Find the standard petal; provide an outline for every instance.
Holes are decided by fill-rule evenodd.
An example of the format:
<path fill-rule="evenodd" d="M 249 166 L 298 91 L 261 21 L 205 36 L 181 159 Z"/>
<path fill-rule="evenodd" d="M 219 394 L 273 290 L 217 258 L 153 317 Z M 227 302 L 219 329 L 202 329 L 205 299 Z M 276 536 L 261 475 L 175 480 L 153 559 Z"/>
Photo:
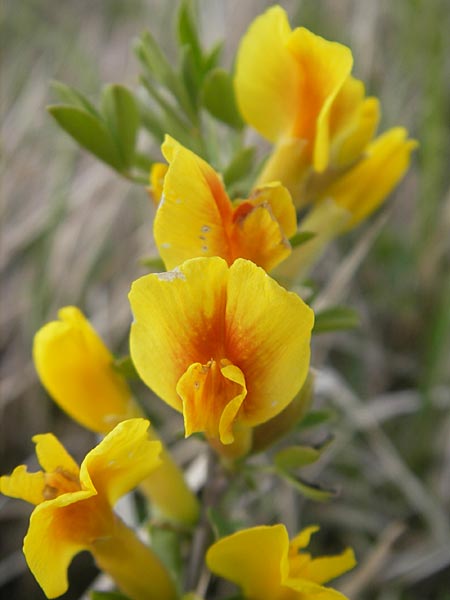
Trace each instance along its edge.
<path fill-rule="evenodd" d="M 149 421 L 142 419 L 130 419 L 119 424 L 92 450 L 88 453 L 82 463 L 80 470 L 80 479 L 83 487 L 87 488 L 94 487 L 100 497 L 106 499 L 110 506 L 114 505 L 119 498 L 133 489 L 153 470 L 160 465 L 161 442 L 157 441 L 151 441 L 148 436 Z"/>
<path fill-rule="evenodd" d="M 333 102 L 350 73 L 353 62 L 351 51 L 346 47 L 338 43 L 328 41 L 304 28 L 297 28 L 290 34 L 287 44 L 298 65 L 300 76 L 297 110 L 297 114 L 289 135 L 310 141 L 310 154 L 316 171 L 321 172 L 327 168 L 329 162 L 330 146 L 330 113 Z"/>
<path fill-rule="evenodd" d="M 294 293 L 288 292 L 267 275 L 262 269 L 243 259 L 239 259 L 230 267 L 226 309 L 226 358 L 239 367 L 244 374 L 248 393 L 239 416 L 243 424 L 253 426 L 266 421 L 280 412 L 294 397 L 301 387 L 306 377 L 309 365 L 310 351 L 310 339 L 314 318 L 313 311 Z"/>
<path fill-rule="evenodd" d="M 154 235 L 158 249 L 167 269 L 172 269 L 188 259 L 200 256 L 221 256 L 230 263 L 231 258 L 227 232 L 232 216 L 232 206 L 219 176 L 206 162 L 168 136 L 167 135 L 162 150 L 170 164 L 164 180 L 162 203 L 161 201 L 154 222 Z"/>
<path fill-rule="evenodd" d="M 287 556 L 289 541 L 286 529 L 282 524 L 272 526 L 260 526 L 240 531 L 230 536 L 224 537 L 210 547 L 206 556 L 207 565 L 212 572 L 240 586 L 245 597 L 260 600 L 278 597 L 282 581 L 287 576 Z"/>
<path fill-rule="evenodd" d="M 67 307 L 59 311 L 59 321 L 50 322 L 39 330 L 35 336 L 33 350 L 33 356 L 36 368 L 42 383 L 56 403 L 74 419 L 89 429 L 98 432 L 107 433 L 118 421 L 134 416 L 136 409 L 132 401 L 130 392 L 123 378 L 112 369 L 113 357 L 89 323 L 76 307 Z"/>
<path fill-rule="evenodd" d="M 332 198 L 334 202 L 351 212 L 352 216 L 348 228 L 354 227 L 376 210 L 401 179 L 409 165 L 411 152 L 417 145 L 416 141 L 407 139 L 407 131 L 401 127 L 391 129 L 374 140 L 367 149 L 367 155 L 343 176 L 338 179 L 325 190 L 324 197 Z"/>
<path fill-rule="evenodd" d="M 72 494 L 65 494 L 55 499 L 41 504 L 36 507 L 31 516 L 29 529 L 24 541 L 23 549 L 26 560 L 30 569 L 48 598 L 54 598 L 64 593 L 68 589 L 67 570 L 73 557 L 82 550 L 86 549 L 92 540 L 105 534 L 107 530 L 106 524 L 107 514 L 96 512 L 95 498 L 89 497 L 91 492 L 83 491 Z M 95 516 L 101 516 L 99 521 Z"/>
<path fill-rule="evenodd" d="M 228 265 L 222 258 L 198 258 L 187 261 L 177 270 L 171 272 L 144 276 L 133 283 L 129 297 L 134 318 L 134 322 L 131 327 L 130 344 L 131 356 L 138 372 L 145 383 L 161 398 L 178 411 L 182 412 L 182 402 L 176 391 L 176 386 L 180 378 L 190 365 L 194 363 L 207 364 L 211 358 L 230 358 L 219 352 L 224 345 L 224 321 L 228 272 Z"/>
<path fill-rule="evenodd" d="M 45 486 L 45 474 L 41 471 L 33 473 L 28 472 L 26 466 L 22 465 L 15 468 L 11 475 L 0 477 L 0 493 L 13 498 L 18 498 L 36 505 L 40 503 L 44 500 L 43 493 Z"/>
<path fill-rule="evenodd" d="M 244 119 L 268 140 L 275 141 L 287 134 L 297 115 L 299 99 L 298 93 L 300 82 L 297 62 L 286 45 L 291 32 L 286 13 L 280 6 L 274 6 L 254 20 L 242 40 L 237 54 L 236 65 L 235 87 L 238 104 Z"/>

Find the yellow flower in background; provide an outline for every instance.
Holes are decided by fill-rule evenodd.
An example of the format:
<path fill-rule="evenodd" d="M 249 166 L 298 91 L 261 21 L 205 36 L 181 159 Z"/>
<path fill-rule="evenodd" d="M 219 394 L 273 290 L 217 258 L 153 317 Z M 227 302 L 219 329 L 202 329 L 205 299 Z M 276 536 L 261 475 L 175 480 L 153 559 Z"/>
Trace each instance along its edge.
<path fill-rule="evenodd" d="M 220 256 L 230 264 L 239 257 L 251 260 L 268 271 L 272 269 L 290 254 L 291 248 L 288 239 L 295 233 L 297 226 L 295 209 L 288 190 L 278 183 L 269 183 L 254 190 L 249 198 L 232 203 L 226 192 L 220 176 L 203 160 L 167 135 L 161 150 L 170 164 L 164 178 L 161 198 L 154 222 L 154 235 L 158 249 L 167 269 L 172 269 L 188 259 L 203 256 Z M 156 197 L 160 192 L 161 165 L 156 165 L 152 171 L 153 186 Z"/>
<path fill-rule="evenodd" d="M 124 377 L 113 369 L 113 356 L 81 311 L 77 307 L 68 306 L 58 311 L 59 320 L 44 325 L 35 335 L 33 349 L 35 366 L 42 383 L 54 401 L 75 420 L 88 429 L 98 433 L 108 433 L 117 423 L 132 417 L 143 417 L 142 411 L 135 402 Z M 181 470 L 173 460 L 167 451 L 163 446 L 160 458 L 161 465 L 153 471 L 141 484 L 142 490 L 165 517 L 188 523 L 194 523 L 197 519 L 199 511 L 198 502 L 194 494 L 188 488 Z M 150 427 L 150 436 L 155 440 L 159 439 L 154 429 Z"/>
<path fill-rule="evenodd" d="M 307 552 L 298 552 L 308 546 L 311 535 L 320 528 L 313 525 L 301 531 L 290 543 L 287 531 L 283 524 L 271 526 L 259 526 L 240 531 L 232 535 L 222 538 L 210 547 L 206 556 L 207 565 L 213 573 L 233 582 L 241 588 L 245 598 L 252 600 L 301 600 L 316 598 L 320 600 L 344 600 L 345 596 L 338 592 L 322 585 L 354 567 L 356 563 L 352 549 L 347 549 L 339 555 L 314 558 Z"/>
<path fill-rule="evenodd" d="M 176 596 L 175 589 L 165 568 L 159 560 L 114 513 L 112 508 L 119 498 L 130 491 L 159 464 L 160 442 L 149 440 L 147 433 L 149 422 L 143 419 L 132 419 L 121 423 L 101 441 L 99 445 L 87 454 L 80 468 L 53 434 L 34 435 L 37 457 L 43 470 L 30 474 L 24 465 L 17 467 L 11 475 L 0 477 L 0 490 L 3 494 L 24 500 L 36 505 L 31 516 L 29 529 L 24 541 L 24 553 L 30 569 L 48 598 L 56 598 L 68 589 L 67 569 L 74 556 L 83 550 L 89 550 L 102 570 L 110 574 L 120 588 L 134 600 L 173 600 Z"/>
<path fill-rule="evenodd" d="M 350 75 L 353 61 L 350 50 L 341 44 L 328 41 L 303 28 L 291 30 L 285 10 L 275 5 L 254 21 L 242 41 L 238 52 L 235 87 L 240 110 L 248 123 L 276 145 L 259 179 L 260 184 L 272 180 L 281 181 L 290 191 L 297 207 L 318 202 L 331 196 L 336 203 L 343 204 L 352 211 L 351 227 L 370 214 L 402 177 L 409 163 L 409 155 L 414 143 L 404 135 L 400 143 L 400 128 L 393 129 L 371 143 L 379 121 L 379 104 L 376 98 L 366 97 L 363 83 Z M 360 192 L 368 193 L 370 199 L 360 193 L 356 203 L 344 201 L 343 195 L 352 193 L 349 188 L 355 182 Z M 381 167 L 387 170 L 386 184 L 382 180 L 383 173 L 363 191 L 363 183 Z M 388 152 L 389 145 L 394 166 L 386 166 L 384 159 Z"/>
<path fill-rule="evenodd" d="M 55 402 L 74 419 L 87 428 L 99 433 L 107 433 L 119 422 L 131 417 L 140 416 L 140 412 L 134 401 L 124 378 L 113 369 L 114 358 L 111 353 L 78 307 L 68 306 L 61 309 L 58 313 L 59 320 L 44 325 L 35 335 L 33 349 L 33 357 L 36 369 L 42 383 Z"/>
<path fill-rule="evenodd" d="M 184 415 L 185 433 L 204 432 L 211 442 L 226 452 L 225 446 L 240 445 L 238 454 L 248 451 L 252 427 L 269 420 L 290 403 L 305 381 L 309 365 L 311 332 L 314 318 L 312 310 L 295 294 L 284 290 L 262 270 L 248 260 L 238 259 L 230 267 L 219 257 L 191 259 L 172 272 L 144 276 L 133 283 L 129 297 L 134 318 L 130 340 L 131 356 L 138 372 L 146 384 L 169 405 Z"/>
<path fill-rule="evenodd" d="M 155 207 L 157 207 L 162 197 L 164 180 L 168 167 L 165 163 L 156 162 L 151 165 L 149 181 L 150 185 L 148 189 L 151 198 Z"/>

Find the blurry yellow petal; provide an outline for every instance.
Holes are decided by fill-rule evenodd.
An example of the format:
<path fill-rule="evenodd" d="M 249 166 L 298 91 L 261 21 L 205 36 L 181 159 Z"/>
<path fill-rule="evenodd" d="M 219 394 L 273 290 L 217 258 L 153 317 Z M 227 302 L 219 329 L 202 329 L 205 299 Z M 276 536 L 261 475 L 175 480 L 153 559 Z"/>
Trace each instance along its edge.
<path fill-rule="evenodd" d="M 67 307 L 60 310 L 58 314 L 60 320 L 49 323 L 39 330 L 34 339 L 33 354 L 35 365 L 42 383 L 56 403 L 73 418 L 92 431 L 107 433 L 117 422 L 135 415 L 136 409 L 131 399 L 131 395 L 124 379 L 115 372 L 112 367 L 113 357 L 89 323 L 76 307 Z"/>
<path fill-rule="evenodd" d="M 276 415 L 290 402 L 301 387 L 306 377 L 309 365 L 310 347 L 310 336 L 314 318 L 312 310 L 295 294 L 287 291 L 279 285 L 262 270 L 249 261 L 239 259 L 230 267 L 225 320 L 227 330 L 226 339 L 227 352 L 226 356 L 233 364 L 238 365 L 245 377 L 248 392 L 239 417 L 243 424 L 254 426 L 266 421 Z"/>
<path fill-rule="evenodd" d="M 338 167 L 344 167 L 349 165 L 356 161 L 362 154 L 373 137 L 378 126 L 380 115 L 380 108 L 378 99 L 372 97 L 368 97 L 362 102 L 351 125 L 339 136 L 335 143 L 336 150 L 333 157 L 333 164 Z"/>
<path fill-rule="evenodd" d="M 377 209 L 401 179 L 409 165 L 411 151 L 418 145 L 415 141 L 407 139 L 407 131 L 401 127 L 392 129 L 375 139 L 367 150 L 367 156 L 359 162 L 345 174 L 339 178 L 325 190 L 324 196 L 332 198 L 336 203 L 352 213 L 352 218 L 348 226 L 350 228 L 355 226 Z"/>
<path fill-rule="evenodd" d="M 280 6 L 274 6 L 255 19 L 242 39 L 237 55 L 236 66 L 235 87 L 238 105 L 245 120 L 266 138 L 274 142 L 287 133 L 294 122 L 299 108 L 299 79 L 298 66 L 294 57 L 286 46 L 291 32 L 286 13 Z"/>
<path fill-rule="evenodd" d="M 319 527 L 315 525 L 305 528 L 290 541 L 290 552 L 296 553 L 300 549 L 306 548 L 309 545 L 311 536 L 318 531 L 319 531 Z"/>
<path fill-rule="evenodd" d="M 217 352 L 216 346 L 223 343 L 223 321 L 228 273 L 227 263 L 222 259 L 217 257 L 205 259 L 193 259 L 185 262 L 178 270 L 166 273 L 146 275 L 134 282 L 129 296 L 134 319 L 131 329 L 130 342 L 131 356 L 138 372 L 145 383 L 161 398 L 178 411 L 182 412 L 182 402 L 176 391 L 178 381 L 192 363 L 206 364 Z"/>
<path fill-rule="evenodd" d="M 170 164 L 164 181 L 163 198 L 158 208 L 154 223 L 154 235 L 158 249 L 167 269 L 173 269 L 187 259 L 199 256 L 220 256 L 230 262 L 231 258 L 227 232 L 232 216 L 232 206 L 218 175 L 206 162 L 168 136 L 161 149 Z"/>
<path fill-rule="evenodd" d="M 36 445 L 36 454 L 40 465 L 46 472 L 51 473 L 58 470 L 65 471 L 78 478 L 79 468 L 77 463 L 53 434 L 49 433 L 47 434 L 41 434 L 33 436 L 32 440 Z"/>
<path fill-rule="evenodd" d="M 289 541 L 286 529 L 283 524 L 273 526 L 260 526 L 240 531 L 232 535 L 221 539 L 210 547 L 206 556 L 207 565 L 212 572 L 233 582 L 242 588 L 245 597 L 260 600 L 278 597 L 282 581 L 287 575 L 287 554 Z"/>
<path fill-rule="evenodd" d="M 14 498 L 18 498 L 36 505 L 44 500 L 43 493 L 45 485 L 45 477 L 42 471 L 32 473 L 28 472 L 26 466 L 22 465 L 15 468 L 10 476 L 4 476 L 0 477 L 0 493 Z"/>
<path fill-rule="evenodd" d="M 307 563 L 300 573 L 301 577 L 310 580 L 319 584 L 325 583 L 339 576 L 352 568 L 356 565 L 356 561 L 353 550 L 348 548 L 339 555 L 331 556 L 326 556 L 313 559 Z"/>
<path fill-rule="evenodd" d="M 308 144 L 306 140 L 294 138 L 283 138 L 277 143 L 267 161 L 258 179 L 257 184 L 261 185 L 276 181 L 281 181 L 291 194 L 294 204 L 300 209 L 305 203 L 302 192 L 305 181 L 310 170 L 310 159 L 308 151 Z"/>
<path fill-rule="evenodd" d="M 217 438 L 224 444 L 231 444 L 234 440 L 232 425 L 246 395 L 245 378 L 239 368 L 222 360 L 219 365 L 216 361 L 212 360 L 205 365 L 198 363 L 192 364 L 182 376 L 177 385 L 177 391 L 183 402 L 183 410 L 186 436 L 198 431 L 205 432 L 208 437 Z"/>
<path fill-rule="evenodd" d="M 305 579 L 299 579 L 289 578 L 284 583 L 283 589 L 284 588 L 297 592 L 299 596 L 294 596 L 300 600 L 349 600 L 343 594 L 335 590 L 320 585 Z M 295 597 L 289 596 L 293 599 Z"/>
<path fill-rule="evenodd" d="M 31 516 L 29 529 L 24 541 L 24 554 L 30 569 L 48 598 L 54 598 L 64 593 L 68 588 L 67 570 L 72 558 L 78 553 L 87 548 L 92 539 L 106 534 L 108 529 L 105 525 L 108 518 L 108 514 L 97 514 L 101 519 L 96 519 L 95 502 L 96 498 L 89 497 L 91 492 L 81 491 L 73 494 L 65 494 L 55 499 L 41 504 L 36 507 Z"/>
<path fill-rule="evenodd" d="M 80 471 L 80 479 L 84 487 L 91 488 L 91 482 L 100 497 L 106 498 L 111 507 L 123 495 L 135 488 L 148 474 L 160 464 L 159 456 L 162 444 L 158 441 L 150 441 L 147 431 L 150 423 L 144 419 L 130 419 L 119 424 L 92 450 L 88 453 L 82 463 Z"/>
<path fill-rule="evenodd" d="M 334 137 L 347 129 L 352 125 L 364 99 L 365 93 L 365 88 L 363 82 L 351 76 L 347 77 L 336 96 L 332 104 L 330 111 L 330 119 L 329 123 L 330 129 L 330 134 Z"/>
<path fill-rule="evenodd" d="M 327 168 L 329 162 L 330 144 L 330 113 L 333 102 L 351 71 L 353 60 L 351 52 L 348 48 L 338 43 L 328 41 L 304 28 L 296 28 L 288 39 L 288 46 L 296 60 L 301 74 L 300 78 L 297 106 L 297 116 L 289 133 L 294 137 L 308 140 L 311 144 L 310 150 L 315 170 L 321 172 Z"/>
<path fill-rule="evenodd" d="M 154 205 L 158 206 L 162 196 L 164 179 L 168 169 L 168 165 L 164 163 L 157 162 L 152 164 L 150 172 L 150 194 Z"/>

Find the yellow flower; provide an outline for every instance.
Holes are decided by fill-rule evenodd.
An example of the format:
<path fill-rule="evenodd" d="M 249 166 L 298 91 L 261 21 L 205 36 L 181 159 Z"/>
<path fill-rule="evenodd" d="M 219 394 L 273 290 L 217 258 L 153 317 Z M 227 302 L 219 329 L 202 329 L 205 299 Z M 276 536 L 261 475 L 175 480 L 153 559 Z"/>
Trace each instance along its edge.
<path fill-rule="evenodd" d="M 190 259 L 175 270 L 167 273 L 147 275 L 134 282 L 129 296 L 135 320 L 131 328 L 130 349 L 135 366 L 145 383 L 166 402 L 184 415 L 185 433 L 205 432 L 210 441 L 226 452 L 224 445 L 241 444 L 238 454 L 247 452 L 251 428 L 275 416 L 289 404 L 301 387 L 307 375 L 310 353 L 310 336 L 314 318 L 312 310 L 296 295 L 283 289 L 260 268 L 245 259 L 237 259 L 230 267 L 219 257 Z"/>
<path fill-rule="evenodd" d="M 374 210 L 403 176 L 409 162 L 409 155 L 415 143 L 406 139 L 406 132 L 401 128 L 392 129 L 370 144 L 378 125 L 380 108 L 377 98 L 366 97 L 363 83 L 350 75 L 353 61 L 350 49 L 340 44 L 328 41 L 303 28 L 291 30 L 285 10 L 275 5 L 255 20 L 244 37 L 238 53 L 235 85 L 238 102 L 244 118 L 265 137 L 277 144 L 259 178 L 260 182 L 279 180 L 290 190 L 295 203 L 299 207 L 331 198 L 351 211 L 350 228 Z M 358 198 L 352 190 L 353 183 L 358 188 Z M 348 196 L 353 194 L 354 200 L 350 202 Z"/>
<path fill-rule="evenodd" d="M 99 445 L 87 454 L 80 467 L 52 434 L 35 435 L 33 440 L 36 444 L 36 452 L 42 471 L 28 473 L 25 466 L 18 466 L 11 475 L 0 477 L 0 490 L 3 494 L 25 500 L 36 505 L 31 516 L 29 529 L 24 541 L 24 553 L 29 567 L 47 596 L 52 599 L 64 593 L 68 589 L 67 569 L 74 556 L 83 550 L 90 550 L 99 567 L 110 574 L 122 590 L 134 600 L 173 600 L 176 596 L 174 585 L 160 561 L 111 510 L 119 498 L 130 491 L 159 464 L 160 443 L 149 439 L 146 432 L 150 422 L 143 419 L 132 419 L 121 423 L 101 441 Z"/>
<path fill-rule="evenodd" d="M 220 256 L 230 264 L 238 257 L 247 258 L 269 271 L 288 256 L 292 250 L 288 240 L 296 231 L 296 212 L 289 193 L 280 183 L 270 183 L 255 189 L 248 199 L 231 202 L 220 177 L 206 162 L 167 135 L 161 150 L 170 164 L 164 179 L 162 194 L 154 224 L 154 235 L 158 249 L 167 269 L 173 269 L 187 259 L 203 256 Z M 157 176 L 159 170 L 155 168 L 152 178 Z"/>
<path fill-rule="evenodd" d="M 139 416 L 139 410 L 123 377 L 112 368 L 114 359 L 111 353 L 79 309 L 71 305 L 60 310 L 58 314 L 59 320 L 44 325 L 34 336 L 33 355 L 35 366 L 42 383 L 55 402 L 74 419 L 87 428 L 98 433 L 107 433 L 119 422 L 131 417 Z"/>
<path fill-rule="evenodd" d="M 339 555 L 314 558 L 307 552 L 298 552 L 308 546 L 311 535 L 320 528 L 313 526 L 307 527 L 290 542 L 284 524 L 270 526 L 260 526 L 240 531 L 230 536 L 221 539 L 211 546 L 207 553 L 206 562 L 211 571 L 233 582 L 241 588 L 245 597 L 252 600 L 304 600 L 315 598 L 322 600 L 345 600 L 341 593 L 322 585 L 350 569 L 356 564 L 353 551 L 349 548 Z"/>
<path fill-rule="evenodd" d="M 100 433 L 107 433 L 119 422 L 129 418 L 143 416 L 141 410 L 134 401 L 130 390 L 123 376 L 116 372 L 113 367 L 113 356 L 79 309 L 69 306 L 58 311 L 59 320 L 46 324 L 36 333 L 33 348 L 34 362 L 41 381 L 54 401 L 75 420 L 90 430 Z M 142 489 L 154 504 L 168 517 L 189 523 L 196 521 L 198 514 L 198 502 L 185 483 L 184 476 L 167 451 L 163 448 L 161 454 L 161 466 L 153 471 L 142 483 Z M 151 427 L 150 434 L 154 440 L 158 440 L 156 433 Z"/>

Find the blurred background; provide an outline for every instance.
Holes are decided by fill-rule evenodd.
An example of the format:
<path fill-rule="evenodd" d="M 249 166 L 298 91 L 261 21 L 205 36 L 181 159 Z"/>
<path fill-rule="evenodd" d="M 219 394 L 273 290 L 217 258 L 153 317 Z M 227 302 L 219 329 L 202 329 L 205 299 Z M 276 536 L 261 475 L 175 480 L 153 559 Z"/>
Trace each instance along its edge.
<path fill-rule="evenodd" d="M 341 493 L 328 505 L 301 500 L 282 485 L 277 491 L 291 534 L 302 524 L 318 522 L 322 527 L 316 551 L 331 553 L 349 543 L 356 551 L 360 568 L 342 580 L 341 589 L 355 600 L 450 600 L 450 238 L 449 145 L 450 79 L 449 50 L 450 12 L 444 0 L 292 0 L 279 2 L 289 12 L 292 26 L 304 25 L 320 35 L 350 45 L 355 59 L 354 74 L 365 81 L 369 92 L 380 97 L 383 110 L 381 130 L 396 125 L 405 126 L 420 143 L 407 176 L 389 201 L 387 209 L 331 247 L 313 274 L 327 296 L 358 309 L 363 325 L 353 332 L 319 336 L 315 339 L 313 365 L 319 369 L 314 409 L 328 412 L 328 422 L 306 429 L 301 440 L 319 441 L 331 430 L 336 439 L 321 461 L 307 472 L 308 478 L 333 486 L 337 482 Z M 152 230 L 153 209 L 144 188 L 127 182 L 75 145 L 56 125 L 44 109 L 52 100 L 48 84 L 53 78 L 77 87 L 96 102 L 103 83 L 117 82 L 136 87 L 138 67 L 131 49 L 131 40 L 148 28 L 170 57 L 175 55 L 173 24 L 176 0 L 65 0 L 7 0 L 3 3 L 1 88 L 3 136 L 1 174 L 1 321 L 0 472 L 5 473 L 25 461 L 32 466 L 32 434 L 54 431 L 78 459 L 95 443 L 94 436 L 69 420 L 48 398 L 39 384 L 30 356 L 34 332 L 67 304 L 80 305 L 115 353 L 126 353 L 130 316 L 127 295 L 131 281 L 145 272 L 138 260 L 154 252 Z M 22 558 L 21 547 L 31 509 L 27 504 L 0 498 L 0 597 L 17 599 L 44 598 Z M 230 68 L 239 40 L 253 18 L 272 3 L 264 0 L 198 0 L 200 25 L 206 45 L 225 38 L 224 66 Z M 68 599 L 79 598 L 96 572 L 88 556 L 81 555 L 73 565 Z M 174 421 L 173 429 L 181 429 L 180 419 L 153 402 L 151 410 Z M 251 507 L 255 491 L 248 495 L 246 510 Z M 139 394 L 151 401 L 150 392 L 140 389 Z"/>

